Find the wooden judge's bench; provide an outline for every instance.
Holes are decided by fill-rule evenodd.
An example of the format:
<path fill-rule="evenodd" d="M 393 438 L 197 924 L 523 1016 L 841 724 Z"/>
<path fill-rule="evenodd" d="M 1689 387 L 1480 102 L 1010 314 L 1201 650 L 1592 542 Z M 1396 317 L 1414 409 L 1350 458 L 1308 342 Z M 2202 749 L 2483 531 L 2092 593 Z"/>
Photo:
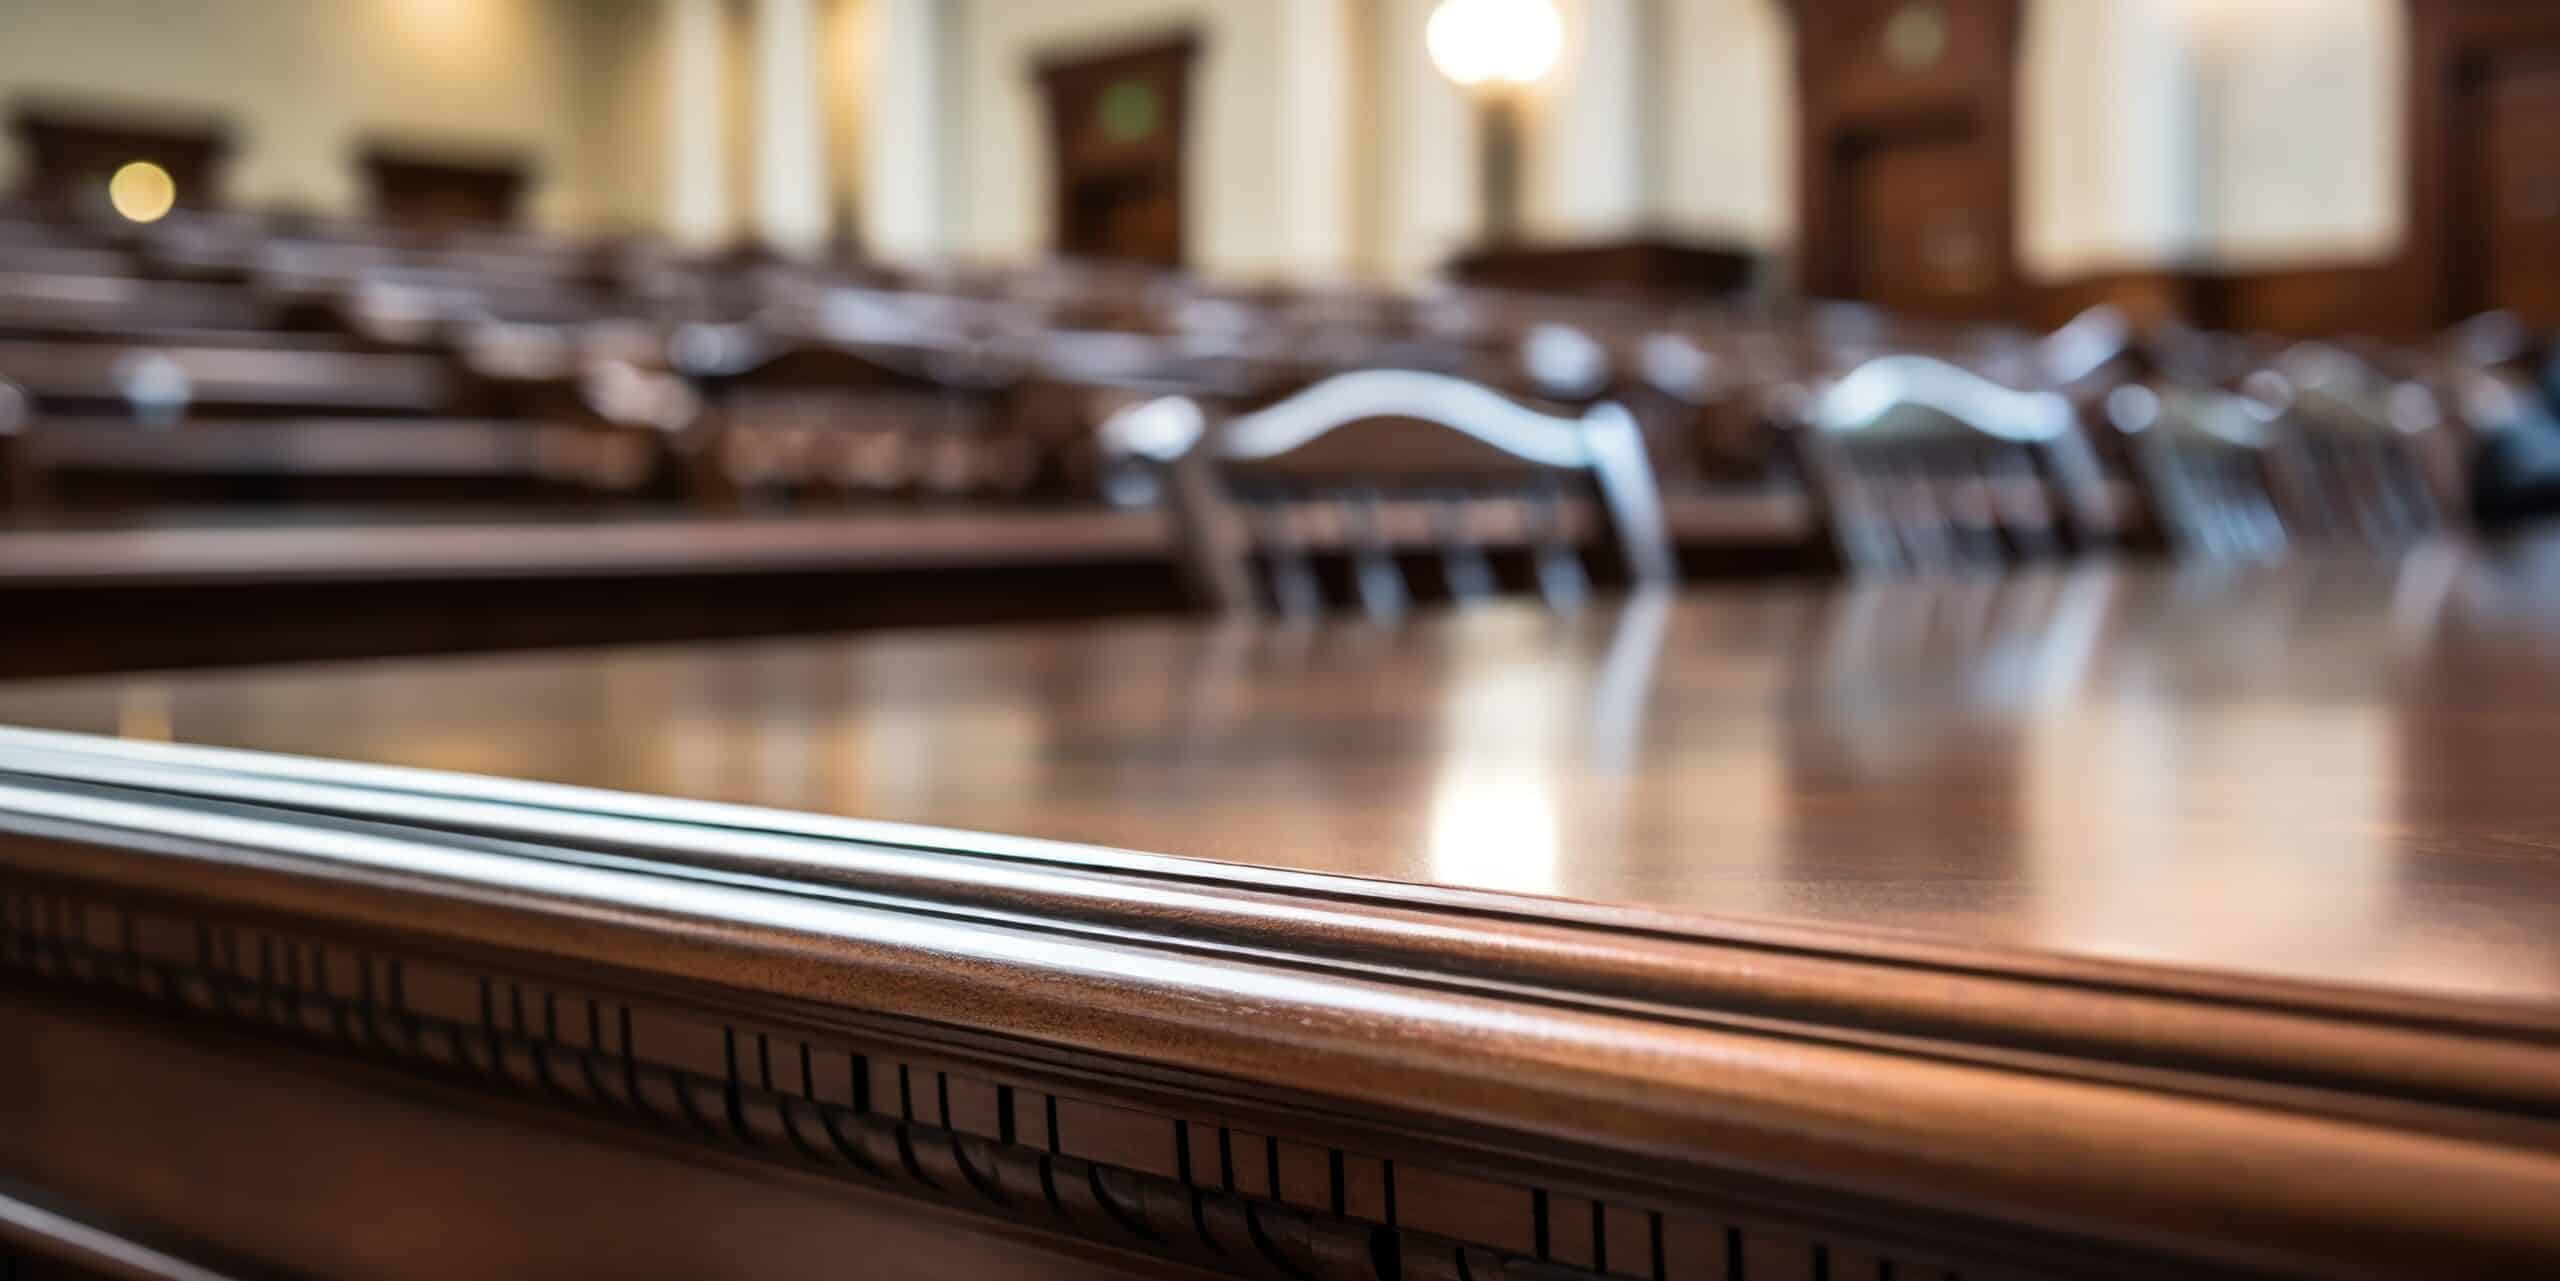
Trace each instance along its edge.
<path fill-rule="evenodd" d="M 1383 632 L 1355 622 L 1292 630 L 1161 620 L 50 681 L 3 688 L 0 772 L 0 1253 L 14 1277 L 712 1277 L 1832 1278 L 2543 1275 L 2560 1255 L 2560 917 L 2547 749 L 2560 724 L 2560 561 L 2548 540 L 2195 575 L 2103 565 L 1985 580 L 1728 588 L 1549 615 L 1491 606 Z"/>

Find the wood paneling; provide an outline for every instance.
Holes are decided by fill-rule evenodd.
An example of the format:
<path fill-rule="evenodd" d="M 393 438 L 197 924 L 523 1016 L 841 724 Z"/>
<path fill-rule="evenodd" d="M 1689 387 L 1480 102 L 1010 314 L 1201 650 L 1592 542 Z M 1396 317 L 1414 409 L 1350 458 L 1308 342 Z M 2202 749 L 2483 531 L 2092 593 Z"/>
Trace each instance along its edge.
<path fill-rule="evenodd" d="M 2560 240 L 2560 196 L 2549 189 L 2560 182 L 2548 145 L 2560 62 L 2560 4 L 2550 0 L 2410 0 L 2410 245 L 2402 263 L 2405 295 L 2427 324 L 2440 326 L 2508 299 L 2543 305 L 2560 286 L 2545 274 L 2560 265 L 2549 245 Z"/>
<path fill-rule="evenodd" d="M 391 1080 L 341 1059 L 283 1063 L 251 1041 L 213 1042 L 134 1022 L 83 1025 L 58 1010 L 0 996 L 0 1020 L 16 1034 L 0 1052 L 0 1115 L 16 1137 L 13 1169 L 126 1218 L 144 1219 L 268 1263 L 268 1269 L 202 1269 L 202 1246 L 171 1250 L 196 1268 L 147 1271 L 125 1267 L 59 1275 L 127 1281 L 275 1281 L 299 1277 L 434 1281 L 452 1277 L 808 1277 L 849 1271 L 880 1278 L 1016 1277 L 1053 1281 L 1205 1275 L 1114 1252 L 1060 1253 L 977 1223 L 956 1231 L 952 1215 L 852 1188 L 706 1160 L 704 1152 L 617 1145 L 575 1127 L 462 1105 L 427 1082 Z M 225 1102 L 194 1125 L 170 1125 L 213 1094 Z M 0 1275 L 55 1281 L 52 1271 L 9 1272 L 0 1253 Z"/>
<path fill-rule="evenodd" d="M 2538 328 L 2560 328 L 2560 144 L 2560 37 L 2556 32 L 2550 45 L 2500 53 L 2485 60 L 2464 86 L 2460 108 L 2466 145 L 2460 182 L 2468 273 L 2480 307 L 2511 310 Z"/>

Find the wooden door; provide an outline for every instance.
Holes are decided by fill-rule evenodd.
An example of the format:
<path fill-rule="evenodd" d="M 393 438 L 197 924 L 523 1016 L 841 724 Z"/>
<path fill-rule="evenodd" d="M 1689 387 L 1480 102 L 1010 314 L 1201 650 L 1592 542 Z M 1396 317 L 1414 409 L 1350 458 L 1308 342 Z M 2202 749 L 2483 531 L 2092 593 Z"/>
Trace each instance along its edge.
<path fill-rule="evenodd" d="M 1992 310 L 2005 279 L 2005 246 L 1997 242 L 1999 211 L 1987 206 L 1992 194 L 1985 181 L 1987 142 L 1967 122 L 1950 122 L 1944 127 L 1854 138 L 1838 156 L 1844 171 L 1836 185 L 1846 203 L 1847 294 L 1900 311 L 1926 315 L 1977 315 Z"/>
<path fill-rule="evenodd" d="M 1197 39 L 1188 34 L 1139 47 L 1044 61 L 1037 69 L 1046 92 L 1054 170 L 1055 250 L 1069 257 L 1180 266 L 1185 256 L 1184 200 L 1187 106 Z"/>
<path fill-rule="evenodd" d="M 2560 49 L 2542 49 L 2489 59 L 2466 87 L 2462 112 L 2469 141 L 2461 239 L 2473 257 L 2471 275 L 2480 309 L 2512 309 L 2538 328 L 2560 327 Z"/>
<path fill-rule="evenodd" d="M 2020 10 L 2015 0 L 1795 0 L 1801 133 L 1800 272 L 1805 291 L 1818 296 L 1854 299 L 1930 316 L 1988 318 L 2011 311 L 2019 294 L 2014 245 L 2014 125 Z"/>

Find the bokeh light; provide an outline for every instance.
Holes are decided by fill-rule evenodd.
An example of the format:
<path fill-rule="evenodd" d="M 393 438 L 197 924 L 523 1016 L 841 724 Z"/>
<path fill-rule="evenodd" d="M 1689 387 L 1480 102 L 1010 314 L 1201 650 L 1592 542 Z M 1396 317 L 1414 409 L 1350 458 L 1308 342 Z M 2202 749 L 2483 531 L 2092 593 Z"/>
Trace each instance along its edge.
<path fill-rule="evenodd" d="M 111 177 L 108 188 L 111 206 L 121 216 L 136 223 L 149 223 L 164 217 L 174 206 L 176 191 L 174 180 L 164 168 L 149 161 L 136 160 L 123 165 Z"/>
<path fill-rule="evenodd" d="M 1426 46 L 1433 63 L 1450 79 L 1463 87 L 1490 84 L 1525 85 L 1541 79 L 1554 67 L 1562 52 L 1564 33 L 1562 17 L 1552 0 L 1444 0 L 1431 15 L 1425 31 Z"/>

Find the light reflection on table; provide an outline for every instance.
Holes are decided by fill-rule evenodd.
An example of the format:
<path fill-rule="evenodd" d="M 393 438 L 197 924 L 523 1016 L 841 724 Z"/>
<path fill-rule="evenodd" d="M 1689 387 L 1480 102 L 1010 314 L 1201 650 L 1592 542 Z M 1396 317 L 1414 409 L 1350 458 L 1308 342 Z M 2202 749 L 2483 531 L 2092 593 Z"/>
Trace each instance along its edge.
<path fill-rule="evenodd" d="M 1744 586 L 1602 607 L 1570 621 L 1509 604 L 1380 631 L 1356 622 L 1299 631 L 1166 621 L 355 664 L 27 685 L 0 690 L 0 720 L 460 770 L 1103 843 L 1214 858 L 1636 904 L 1952 933 L 1970 939 L 2359 982 L 2547 998 L 2560 994 L 2560 658 L 2560 556 L 2548 541 L 2489 551 L 2449 548 L 2213 574 L 2112 566 L 1955 582 Z"/>

